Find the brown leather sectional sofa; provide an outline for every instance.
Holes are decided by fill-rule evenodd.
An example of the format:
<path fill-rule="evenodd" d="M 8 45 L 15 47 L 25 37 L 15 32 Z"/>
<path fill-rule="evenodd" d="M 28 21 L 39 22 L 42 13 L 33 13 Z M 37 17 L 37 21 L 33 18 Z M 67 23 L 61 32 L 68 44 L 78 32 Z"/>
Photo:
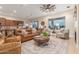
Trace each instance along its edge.
<path fill-rule="evenodd" d="M 32 30 L 27 30 L 29 33 L 25 35 L 22 35 L 21 43 L 22 42 L 23 42 L 31 40 L 35 37 L 34 36 L 40 35 L 42 31 L 41 29 L 36 30 L 38 31 L 32 32 Z"/>
<path fill-rule="evenodd" d="M 41 30 L 39 30 L 34 32 L 32 31 L 34 30 L 30 29 L 25 30 L 29 33 L 27 34 L 22 34 L 22 31 L 21 33 L 22 30 L 16 31 L 16 35 L 20 35 L 21 37 L 21 41 L 22 43 L 33 39 L 35 35 L 36 36 L 39 35 L 41 32 Z"/>
<path fill-rule="evenodd" d="M 38 33 L 29 33 L 31 34 L 22 35 L 21 43 L 22 42 L 23 42 L 27 41 L 32 40 L 34 36 L 38 35 Z"/>

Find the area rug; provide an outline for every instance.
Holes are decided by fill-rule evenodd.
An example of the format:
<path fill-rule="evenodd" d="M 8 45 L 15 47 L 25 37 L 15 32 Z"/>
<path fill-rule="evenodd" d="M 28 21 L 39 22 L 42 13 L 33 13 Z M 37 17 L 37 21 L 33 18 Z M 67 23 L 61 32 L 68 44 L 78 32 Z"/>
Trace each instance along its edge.
<path fill-rule="evenodd" d="M 51 36 L 50 37 L 50 42 L 49 40 L 48 45 L 44 46 L 40 46 L 36 45 L 34 40 L 29 41 L 22 43 L 22 47 L 21 45 L 22 49 L 21 47 L 21 53 L 24 54 L 64 54 L 68 53 L 68 40 L 66 40 L 58 38 Z"/>

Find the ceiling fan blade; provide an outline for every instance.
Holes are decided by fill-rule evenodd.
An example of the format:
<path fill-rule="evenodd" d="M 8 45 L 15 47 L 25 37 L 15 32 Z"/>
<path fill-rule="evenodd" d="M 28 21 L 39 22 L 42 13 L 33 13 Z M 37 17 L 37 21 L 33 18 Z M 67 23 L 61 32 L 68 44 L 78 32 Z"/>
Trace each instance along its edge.
<path fill-rule="evenodd" d="M 50 6 L 53 7 L 55 7 L 55 5 Z"/>
<path fill-rule="evenodd" d="M 55 5 L 49 4 L 46 4 L 42 5 L 42 7 L 40 7 L 42 11 L 47 11 L 50 12 L 55 10 L 53 9 L 56 9 Z"/>
<path fill-rule="evenodd" d="M 44 7 L 46 7 L 46 5 L 41 5 Z"/>

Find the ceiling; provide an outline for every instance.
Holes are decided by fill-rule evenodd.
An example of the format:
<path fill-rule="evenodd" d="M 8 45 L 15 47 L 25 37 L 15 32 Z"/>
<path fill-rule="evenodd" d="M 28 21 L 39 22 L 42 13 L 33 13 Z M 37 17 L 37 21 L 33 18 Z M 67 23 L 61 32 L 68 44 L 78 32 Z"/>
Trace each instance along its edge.
<path fill-rule="evenodd" d="M 72 4 L 56 4 L 56 8 L 55 11 L 50 12 L 52 13 L 45 13 L 40 11 L 40 6 L 42 6 L 42 4 L 0 4 L 0 16 L 12 17 L 12 18 L 24 20 L 37 17 L 43 16 L 49 14 L 53 13 L 51 14 L 55 13 L 68 10 L 71 9 L 75 8 L 74 7 L 74 5 Z M 70 8 L 67 8 L 67 6 L 70 6 Z"/>

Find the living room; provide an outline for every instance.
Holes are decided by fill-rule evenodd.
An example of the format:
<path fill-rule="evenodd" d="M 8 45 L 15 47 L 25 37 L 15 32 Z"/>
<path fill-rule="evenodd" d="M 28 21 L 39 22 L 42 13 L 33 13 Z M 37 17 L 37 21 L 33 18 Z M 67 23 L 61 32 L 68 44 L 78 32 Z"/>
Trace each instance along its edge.
<path fill-rule="evenodd" d="M 74 42 L 77 42 L 76 37 L 76 27 L 75 29 L 76 25 L 75 26 L 76 21 L 75 18 L 76 20 L 76 12 L 73 10 L 77 7 L 74 5 L 70 5 L 72 6 L 67 5 L 63 5 L 63 8 L 62 5 L 58 5 L 60 6 L 56 5 L 56 8 L 60 8 L 59 9 L 52 11 L 54 12 L 47 12 L 46 10 L 46 13 L 44 9 L 42 13 L 45 14 L 42 16 L 38 16 L 34 18 L 34 17 L 30 19 L 29 19 L 26 21 L 24 22 L 27 23 L 26 25 L 32 28 L 42 28 L 42 22 L 43 24 L 44 29 L 48 30 L 46 31 L 50 33 L 50 37 L 51 35 L 53 36 L 49 39 L 53 38 L 53 40 L 56 39 L 54 40 L 59 39 L 62 38 L 60 39 L 66 39 L 68 41 L 67 39 L 69 39 L 69 46 L 70 44 L 69 51 L 67 52 L 66 50 L 65 53 L 77 53 L 76 52 L 76 47 L 75 49 L 76 43 Z M 47 50 L 43 48 L 36 47 L 33 42 L 34 41 L 30 41 L 22 43 L 22 48 L 23 46 L 22 50 L 22 53 L 38 53 L 36 54 L 41 53 L 56 53 L 56 51 L 51 51 L 51 48 L 48 48 Z M 34 16 L 32 13 L 31 16 Z M 63 53 L 63 52 L 59 52 L 59 53 Z M 26 47 L 27 45 L 28 47 L 29 48 Z M 58 49 L 60 47 L 59 45 Z M 66 49 L 65 46 L 64 48 Z M 61 49 L 58 50 L 60 51 Z M 43 52 L 46 51 L 48 52 Z M 36 11 L 35 9 L 34 11 Z M 62 40 L 64 41 L 66 40 Z M 65 49 L 62 50 L 63 51 Z M 61 11 L 60 9 L 61 8 Z M 63 33 L 60 33 L 61 32 Z M 67 33 L 64 33 L 65 32 Z M 55 37 L 57 38 L 54 38 Z M 71 43 L 72 42 L 74 43 Z M 30 43 L 32 44 L 29 44 Z"/>
<path fill-rule="evenodd" d="M 2 4 L 4 5 L 0 5 L 0 35 L 1 40 L 0 41 L 0 53 L 7 53 L 11 54 L 9 53 L 30 54 L 59 54 L 74 53 L 78 53 L 78 50 L 76 46 L 77 46 L 79 42 L 78 41 L 78 29 L 77 31 L 78 27 L 77 25 L 78 19 L 77 21 L 78 15 L 77 17 L 78 12 L 77 8 L 78 9 L 77 5 L 73 4 L 20 4 L 16 5 L 18 4 L 13 5 L 15 4 L 10 5 Z M 9 11 L 6 11 L 7 10 Z"/>

